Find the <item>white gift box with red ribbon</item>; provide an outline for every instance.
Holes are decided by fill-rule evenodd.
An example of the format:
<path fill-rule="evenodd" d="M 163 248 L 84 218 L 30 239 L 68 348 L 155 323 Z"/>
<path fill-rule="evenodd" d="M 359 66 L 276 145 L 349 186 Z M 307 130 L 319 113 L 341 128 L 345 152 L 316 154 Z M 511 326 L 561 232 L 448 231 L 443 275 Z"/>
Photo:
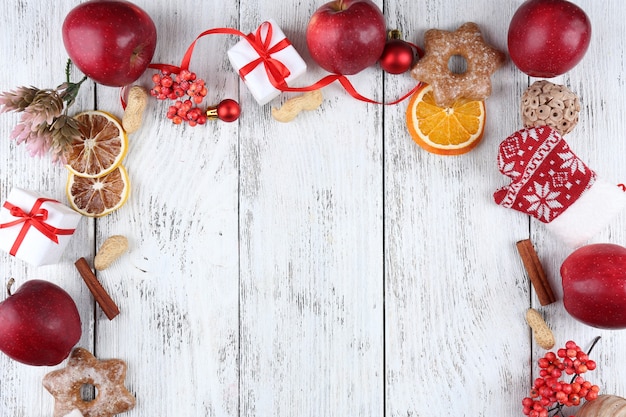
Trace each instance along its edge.
<path fill-rule="evenodd" d="M 13 188 L 6 200 L 0 208 L 0 249 L 35 266 L 45 265 L 57 263 L 75 230 L 82 216 L 67 206 L 55 200 L 46 197 L 34 192 L 17 188 Z"/>
<path fill-rule="evenodd" d="M 228 56 L 231 64 L 239 74 L 258 103 L 263 106 L 282 92 L 276 86 L 283 84 L 285 86 L 306 72 L 307 66 L 305 62 L 273 19 L 268 19 L 259 26 L 255 33 L 251 33 L 228 50 Z"/>

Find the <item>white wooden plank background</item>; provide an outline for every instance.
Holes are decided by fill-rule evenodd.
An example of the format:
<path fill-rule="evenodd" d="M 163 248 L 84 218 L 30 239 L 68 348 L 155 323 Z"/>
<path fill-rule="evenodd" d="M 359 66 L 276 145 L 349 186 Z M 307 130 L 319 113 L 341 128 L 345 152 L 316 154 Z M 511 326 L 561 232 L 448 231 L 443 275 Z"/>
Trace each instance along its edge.
<path fill-rule="evenodd" d="M 600 366 L 589 377 L 607 392 L 626 396 L 626 332 L 599 331 L 576 322 L 565 313 L 561 302 L 541 308 L 527 280 L 514 245 L 517 240 L 532 237 L 557 294 L 561 295 L 558 268 L 569 252 L 536 222 L 492 203 L 491 192 L 507 183 L 496 167 L 497 145 L 521 126 L 517 103 L 531 80 L 509 62 L 493 76 L 494 93 L 487 102 L 488 120 L 483 144 L 466 156 L 444 157 L 428 154 L 412 142 L 404 123 L 406 102 L 391 107 L 357 102 L 335 85 L 325 88 L 323 107 L 282 125 L 271 118 L 270 109 L 292 96 L 288 93 L 260 108 L 231 68 L 225 53 L 238 39 L 214 35 L 198 42 L 191 68 L 208 81 L 210 103 L 233 97 L 243 106 L 240 120 L 231 124 L 218 122 L 202 127 L 173 126 L 164 117 L 166 103 L 150 101 L 142 129 L 130 137 L 131 147 L 125 162 L 132 182 L 132 196 L 122 209 L 98 221 L 84 219 L 59 265 L 34 268 L 3 253 L 0 268 L 1 277 L 45 278 L 64 286 L 79 304 L 84 332 L 80 344 L 103 358 L 118 357 L 128 362 L 127 387 L 137 396 L 138 404 L 127 416 L 419 416 L 442 412 L 454 415 L 521 415 L 520 399 L 526 395 L 541 349 L 535 345 L 522 316 L 529 306 L 539 307 L 553 328 L 559 345 L 572 338 L 585 347 L 598 334 L 603 339 L 594 352 Z M 580 95 L 583 106 L 579 125 L 570 136 L 569 144 L 600 176 L 619 182 L 626 178 L 623 105 L 624 9 L 619 1 L 577 0 L 593 20 L 593 44 L 580 66 L 552 81 L 566 84 Z M 191 5 L 161 0 L 136 0 L 155 20 L 160 35 L 154 62 L 178 64 L 188 44 L 204 29 L 231 26 L 250 33 L 262 21 L 273 17 L 310 65 L 302 85 L 326 75 L 310 59 L 303 34 L 309 17 L 323 2 L 303 1 L 287 6 L 277 1 L 201 2 Z M 52 88 L 63 81 L 66 56 L 61 39 L 60 24 L 77 1 L 41 2 L 9 0 L 0 5 L 0 57 L 4 71 L 0 91 L 24 85 Z M 452 30 L 468 20 L 479 23 L 488 42 L 505 52 L 508 23 L 521 0 L 503 3 L 489 0 L 396 2 L 379 0 L 390 28 L 399 28 L 408 40 L 421 46 L 423 33 L 431 27 Z M 39 190 L 65 202 L 66 171 L 44 159 L 33 159 L 7 138 L 19 116 L 5 113 L 0 118 L 0 193 L 3 200 L 13 186 Z M 53 400 L 40 383 L 44 374 L 55 368 L 26 367 L 0 355 L 0 416 L 51 416 Z M 129 236 L 131 251 L 98 277 L 120 305 L 121 315 L 110 322 L 95 304 L 72 265 L 81 255 L 92 261 L 96 248 L 112 233 Z M 378 100 L 394 100 L 414 85 L 409 75 L 393 76 L 372 68 L 350 78 L 361 93 Z M 122 116 L 117 89 L 86 84 L 73 110 L 101 109 Z M 626 245 L 624 214 L 594 240 Z M 151 72 L 138 81 L 149 87 Z"/>

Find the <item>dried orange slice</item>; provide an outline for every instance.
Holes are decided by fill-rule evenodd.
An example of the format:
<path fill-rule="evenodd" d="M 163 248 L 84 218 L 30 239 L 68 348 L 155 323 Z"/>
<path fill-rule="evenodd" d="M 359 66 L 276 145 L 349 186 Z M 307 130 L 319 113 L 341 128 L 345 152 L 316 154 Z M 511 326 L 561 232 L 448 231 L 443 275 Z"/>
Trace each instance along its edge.
<path fill-rule="evenodd" d="M 70 171 L 66 188 L 67 197 L 73 209 L 83 215 L 91 217 L 100 217 L 110 213 L 124 205 L 128 198 L 130 193 L 130 183 L 127 172 L 123 165 L 120 165 L 108 174 L 95 178 L 84 177 L 77 175 Z"/>
<path fill-rule="evenodd" d="M 79 129 L 81 133 L 81 139 L 73 143 L 67 159 L 67 168 L 75 174 L 80 176 L 93 178 L 102 176 L 111 172 L 120 165 L 128 150 L 128 138 L 119 120 L 110 114 L 102 111 L 93 110 L 80 113 L 74 117 L 79 123 Z"/>
<path fill-rule="evenodd" d="M 458 155 L 468 152 L 478 145 L 483 135 L 485 123 L 485 108 L 484 101 L 474 101 L 460 98 L 450 107 L 440 107 L 435 103 L 432 86 L 425 84 L 416 91 L 409 101 L 406 116 L 408 130 L 416 143 L 429 152 L 442 155 Z"/>

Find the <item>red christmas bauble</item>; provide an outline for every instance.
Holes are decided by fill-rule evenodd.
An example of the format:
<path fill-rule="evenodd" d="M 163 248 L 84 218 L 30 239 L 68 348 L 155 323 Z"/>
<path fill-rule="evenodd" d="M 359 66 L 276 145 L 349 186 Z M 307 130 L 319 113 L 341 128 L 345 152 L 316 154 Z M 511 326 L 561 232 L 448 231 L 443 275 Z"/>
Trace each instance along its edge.
<path fill-rule="evenodd" d="M 379 66 L 385 71 L 391 74 L 399 74 L 408 71 L 412 66 L 414 59 L 414 52 L 412 47 L 407 42 L 400 39 L 391 39 L 386 42 L 385 47 L 381 56 L 379 59 Z"/>
<path fill-rule="evenodd" d="M 218 104 L 217 109 L 217 117 L 221 120 L 227 122 L 232 122 L 238 119 L 240 115 L 240 107 L 237 101 L 230 99 L 225 99 Z"/>

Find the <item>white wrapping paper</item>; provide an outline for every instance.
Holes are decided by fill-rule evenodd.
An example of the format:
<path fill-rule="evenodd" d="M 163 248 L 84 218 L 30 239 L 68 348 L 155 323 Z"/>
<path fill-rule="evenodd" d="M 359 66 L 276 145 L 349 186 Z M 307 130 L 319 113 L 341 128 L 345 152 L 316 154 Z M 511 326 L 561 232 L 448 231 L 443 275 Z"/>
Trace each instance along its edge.
<path fill-rule="evenodd" d="M 244 81 L 247 87 L 259 104 L 263 105 L 279 95 L 281 91 L 274 87 L 268 78 L 264 64 L 260 63 L 250 73 L 245 76 Z M 272 54 L 271 58 L 278 60 L 288 68 L 290 73 L 284 80 L 290 85 L 292 81 L 306 72 L 307 66 L 305 62 L 293 46 L 290 45 L 285 48 Z M 228 56 L 232 66 L 239 73 L 240 69 L 249 63 L 259 58 L 259 55 L 245 38 L 243 39 L 228 50 Z M 273 19 L 267 19 L 272 27 L 272 37 L 269 44 L 269 49 L 286 37 L 280 28 Z M 264 40 L 267 33 L 267 28 L 261 25 L 261 35 Z"/>
<path fill-rule="evenodd" d="M 58 262 L 82 216 L 77 212 L 57 201 L 45 201 L 40 203 L 38 213 L 31 213 L 38 200 L 46 197 L 35 192 L 17 188 L 13 188 L 6 200 L 0 208 L 0 249 L 10 254 L 14 251 L 14 256 L 36 266 L 51 264 Z M 40 222 L 40 227 L 50 230 L 47 234 L 52 234 L 59 241 L 56 242 L 44 233 L 31 221 L 27 220 L 30 214 L 36 222 Z M 20 209 L 24 214 L 18 214 L 15 208 L 13 215 L 10 209 L 10 204 Z M 21 243 L 15 244 L 20 237 L 20 233 L 25 233 Z M 12 226 L 12 222 L 18 222 Z"/>

